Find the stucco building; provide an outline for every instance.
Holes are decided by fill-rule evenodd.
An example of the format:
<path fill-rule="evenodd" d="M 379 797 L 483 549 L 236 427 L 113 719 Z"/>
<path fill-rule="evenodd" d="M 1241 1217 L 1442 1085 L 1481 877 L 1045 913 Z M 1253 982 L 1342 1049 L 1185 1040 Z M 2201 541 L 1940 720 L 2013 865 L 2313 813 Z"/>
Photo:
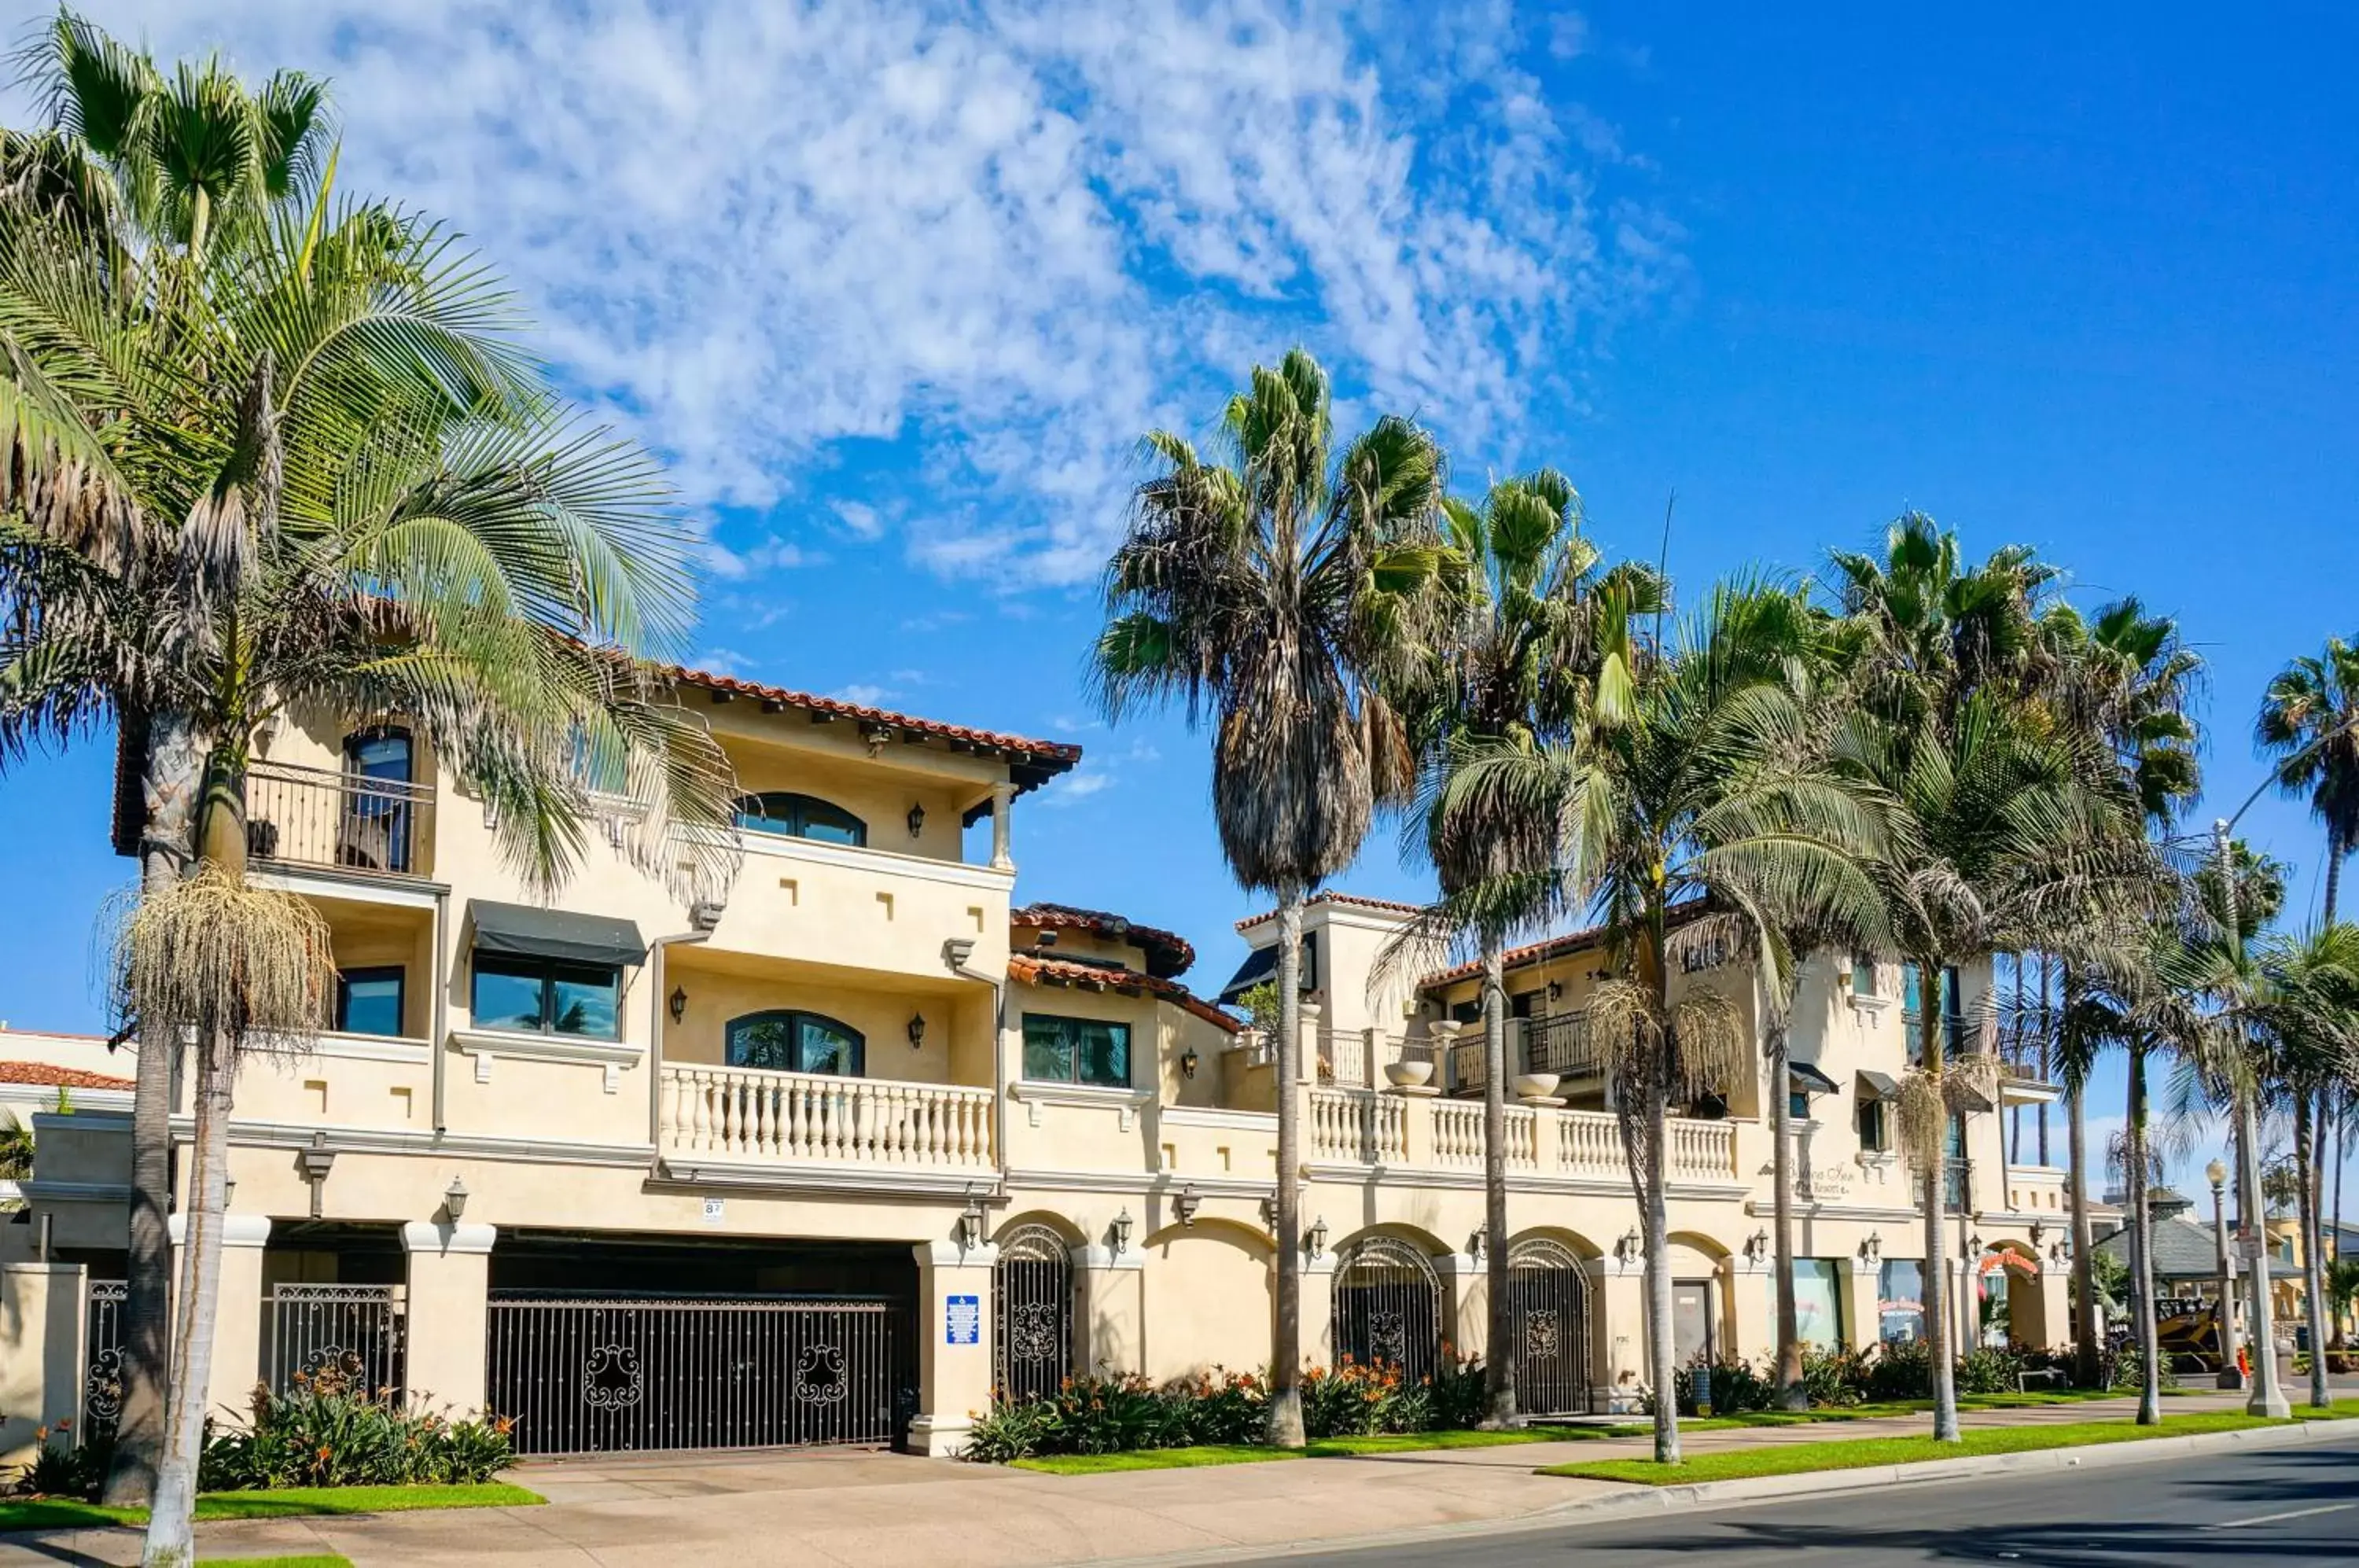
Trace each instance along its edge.
<path fill-rule="evenodd" d="M 686 671 L 680 688 L 727 748 L 743 789 L 733 882 L 678 888 L 594 851 L 555 909 L 537 907 L 496 847 L 487 811 L 401 725 L 288 727 L 267 738 L 251 793 L 255 874 L 312 900 L 330 922 L 342 976 L 332 1020 L 299 1054 L 250 1059 L 239 1078 L 213 1399 L 236 1410 L 252 1384 L 336 1358 L 423 1399 L 512 1413 L 527 1452 L 890 1441 L 946 1453 L 996 1389 L 1036 1390 L 1093 1366 L 1165 1376 L 1266 1360 L 1277 1097 L 1302 1113 L 1307 1353 L 1431 1363 L 1484 1342 L 1480 1061 L 1465 1042 L 1475 977 L 1386 957 L 1411 910 L 1330 890 L 1308 909 L 1304 1081 L 1278 1083 L 1265 1038 L 1190 988 L 1190 942 L 1117 913 L 1016 899 L 1018 800 L 1077 762 L 1077 748 Z M 1604 961 L 1593 933 L 1519 950 L 1508 964 L 1518 1096 L 1507 1129 L 1518 1378 L 1527 1410 L 1571 1412 L 1626 1405 L 1644 1374 L 1636 1212 L 1583 1006 Z M 1805 1333 L 1856 1345 L 1918 1329 L 1922 1223 L 1892 1138 L 1891 1094 L 1909 1059 L 1900 966 L 1824 955 L 1810 964 L 1793 1029 Z M 1771 1340 L 1769 1132 L 1756 1063 L 1672 1124 L 1670 1192 L 1680 1352 L 1762 1354 Z M 128 1119 L 116 1092 L 68 1116 L 35 1109 L 38 1155 L 21 1224 L 0 1225 L 10 1288 L 103 1400 L 112 1281 L 122 1276 Z M 2007 1162 L 1997 1112 L 2055 1092 L 2022 1074 L 1952 1130 L 1953 1255 L 2015 1339 L 2063 1339 L 2064 1171 Z M 1749 966 L 1733 954 L 1679 977 L 1722 992 L 1757 1040 L 1762 1001 Z M 1977 1050 L 1985 973 L 1949 977 L 1954 1041 Z M 1240 926 L 1256 956 L 1221 993 L 1241 995 L 1268 963 L 1277 922 L 1265 914 Z M 601 826 L 619 845 L 646 826 L 619 797 Z M 82 1065 L 127 1073 L 127 1051 Z"/>

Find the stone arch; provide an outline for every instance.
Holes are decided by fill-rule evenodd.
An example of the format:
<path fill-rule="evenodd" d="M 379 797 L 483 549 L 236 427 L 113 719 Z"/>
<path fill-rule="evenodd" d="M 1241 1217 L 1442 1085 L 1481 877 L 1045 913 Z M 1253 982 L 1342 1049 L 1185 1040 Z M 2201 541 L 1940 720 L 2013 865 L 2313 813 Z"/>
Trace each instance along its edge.
<path fill-rule="evenodd" d="M 2003 1280 L 2006 1307 L 2006 1331 L 2010 1343 L 2036 1348 L 2047 1348 L 2048 1291 L 2062 1289 L 2062 1281 L 2044 1268 L 2036 1248 L 2011 1238 L 1987 1243 L 1984 1258 L 1977 1260 L 1975 1300 L 1977 1329 L 1981 1322 L 1982 1302 L 1991 1285 Z"/>

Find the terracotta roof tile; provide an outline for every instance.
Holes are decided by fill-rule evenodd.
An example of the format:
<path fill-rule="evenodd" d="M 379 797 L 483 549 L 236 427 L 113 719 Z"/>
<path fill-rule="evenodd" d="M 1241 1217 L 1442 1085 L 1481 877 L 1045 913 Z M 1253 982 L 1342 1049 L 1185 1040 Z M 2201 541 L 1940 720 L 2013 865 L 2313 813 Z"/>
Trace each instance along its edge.
<path fill-rule="evenodd" d="M 1245 1027 L 1237 1019 L 1205 1002 L 1174 982 L 1140 972 L 1047 957 L 1035 953 L 1014 953 L 1007 962 L 1011 978 L 1036 984 L 1093 985 L 1146 992 L 1166 1000 L 1234 1035 Z"/>
<path fill-rule="evenodd" d="M 1413 915 L 1421 912 L 1422 905 L 1328 890 L 1313 895 L 1306 900 L 1306 906 L 1329 903 Z M 1279 911 L 1271 909 L 1236 922 L 1236 929 L 1241 931 L 1276 918 Z"/>
<path fill-rule="evenodd" d="M 1050 902 L 1037 902 L 1011 911 L 1010 926 L 1044 930 L 1077 930 L 1140 946 L 1147 953 L 1149 973 L 1162 978 L 1173 978 L 1190 969 L 1196 956 L 1192 944 L 1175 932 L 1131 921 L 1119 914 Z"/>
<path fill-rule="evenodd" d="M 130 1090 L 135 1086 L 132 1079 L 111 1076 L 78 1069 L 40 1062 L 0 1061 L 0 1083 L 55 1087 L 103 1090 Z"/>
<path fill-rule="evenodd" d="M 1505 967 L 1508 969 L 1575 952 L 1601 942 L 1607 928 L 1602 924 L 1508 950 L 1502 955 Z M 1419 988 L 1452 984 L 1478 975 L 1483 968 L 1478 959 L 1426 976 L 1419 982 Z M 1669 912 L 1674 923 L 1701 911 L 1703 900 L 1696 898 L 1673 906 Z"/>
<path fill-rule="evenodd" d="M 680 681 L 713 691 L 743 696 L 814 713 L 886 725 L 919 734 L 1013 753 L 1053 773 L 1066 771 L 1080 760 L 1082 749 L 1073 744 L 1038 740 L 999 732 L 921 718 L 893 711 L 676 666 L 671 672 Z"/>

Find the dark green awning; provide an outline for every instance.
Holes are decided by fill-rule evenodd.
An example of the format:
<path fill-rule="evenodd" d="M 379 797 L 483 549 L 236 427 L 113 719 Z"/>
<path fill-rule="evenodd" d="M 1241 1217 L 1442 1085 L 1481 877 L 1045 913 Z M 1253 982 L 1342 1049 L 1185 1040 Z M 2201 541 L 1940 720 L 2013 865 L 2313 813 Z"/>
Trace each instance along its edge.
<path fill-rule="evenodd" d="M 1838 1084 L 1812 1063 L 1789 1061 L 1787 1066 L 1791 1085 L 1807 1094 L 1836 1094 L 1840 1092 Z"/>
<path fill-rule="evenodd" d="M 1867 1070 L 1859 1070 L 1856 1074 L 1861 1098 L 1879 1102 L 1893 1102 L 1897 1100 L 1899 1090 L 1897 1082 L 1889 1075 Z"/>
<path fill-rule="evenodd" d="M 481 952 L 529 955 L 601 965 L 636 965 L 644 960 L 647 949 L 634 922 L 620 919 L 476 899 L 469 900 L 468 914 L 474 927 L 474 947 Z"/>

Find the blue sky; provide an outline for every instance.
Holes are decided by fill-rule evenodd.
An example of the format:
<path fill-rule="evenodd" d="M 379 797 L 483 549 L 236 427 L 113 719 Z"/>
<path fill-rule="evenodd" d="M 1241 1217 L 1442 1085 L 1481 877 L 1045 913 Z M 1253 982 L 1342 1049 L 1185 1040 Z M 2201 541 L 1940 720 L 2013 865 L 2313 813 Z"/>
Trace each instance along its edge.
<path fill-rule="evenodd" d="M 1077 677 L 1098 614 L 1091 577 L 1120 523 L 1136 435 L 1153 423 L 1201 433 L 1249 363 L 1305 342 L 1333 368 L 1348 421 L 1385 408 L 1416 413 L 1450 442 L 1462 485 L 1545 461 L 1571 473 L 1608 552 L 1652 556 L 1676 489 L 1670 566 L 1688 592 L 1745 562 L 1805 572 L 1913 505 L 1961 531 L 1971 550 L 2023 540 L 2066 567 L 2088 602 L 2132 592 L 2179 615 L 2212 666 L 2211 804 L 2239 801 L 2262 775 L 2247 739 L 2258 689 L 2287 658 L 2359 629 L 2352 543 L 2359 134 L 2342 105 L 2358 27 L 2332 7 L 2276 6 L 2236 16 L 2169 5 L 1984 11 L 1953 25 L 1872 6 L 1353 7 L 1148 4 L 1121 21 L 1069 0 L 933 6 L 804 4 L 721 11 L 614 0 L 371 5 L 95 4 L 98 16 L 170 52 L 219 45 L 250 71 L 290 62 L 333 75 L 348 126 L 344 178 L 447 216 L 514 277 L 567 381 L 668 456 L 712 544 L 713 583 L 696 656 L 750 677 L 1084 744 L 1085 768 L 1018 810 L 1020 895 L 1113 907 L 1196 938 L 1210 985 L 1241 954 L 1229 923 L 1254 905 L 1226 877 L 1208 819 L 1205 745 L 1172 720 L 1100 725 Z M 2 1015 L 20 1026 L 90 1026 L 89 918 L 127 869 L 104 850 L 103 746 L 0 783 Z M 2315 898 L 2316 835 L 2299 808 L 2267 801 L 2246 822 Z M 1362 892 L 1416 896 L 1385 834 L 1344 882 Z"/>

